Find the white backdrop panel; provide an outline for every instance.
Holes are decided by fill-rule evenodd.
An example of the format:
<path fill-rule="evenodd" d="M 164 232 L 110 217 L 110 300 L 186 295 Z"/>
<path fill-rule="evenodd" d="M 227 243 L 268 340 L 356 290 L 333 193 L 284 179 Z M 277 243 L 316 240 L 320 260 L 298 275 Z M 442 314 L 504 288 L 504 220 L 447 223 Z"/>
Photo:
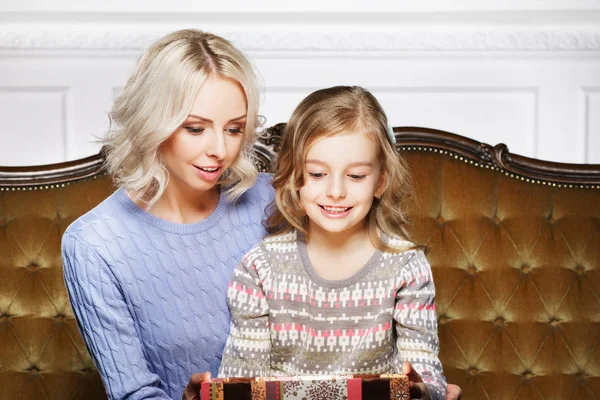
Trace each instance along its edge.
<path fill-rule="evenodd" d="M 37 165 L 50 163 L 66 158 L 67 133 L 70 105 L 68 87 L 46 86 L 0 86 L 0 121 L 2 121 L 2 129 L 11 134 L 0 136 L 0 165 Z"/>
<path fill-rule="evenodd" d="M 585 122 L 586 130 L 587 152 L 587 162 L 600 164 L 600 87 L 595 88 L 589 88 L 585 90 Z"/>

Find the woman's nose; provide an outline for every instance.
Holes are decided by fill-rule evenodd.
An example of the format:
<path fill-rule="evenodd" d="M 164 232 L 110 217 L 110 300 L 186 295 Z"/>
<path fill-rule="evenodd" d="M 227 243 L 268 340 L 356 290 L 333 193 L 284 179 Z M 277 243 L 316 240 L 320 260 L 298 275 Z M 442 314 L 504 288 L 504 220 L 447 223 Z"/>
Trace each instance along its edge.
<path fill-rule="evenodd" d="M 213 135 L 211 135 L 207 150 L 208 155 L 217 159 L 220 160 L 224 159 L 227 153 L 225 141 L 225 134 L 221 131 L 215 131 Z"/>

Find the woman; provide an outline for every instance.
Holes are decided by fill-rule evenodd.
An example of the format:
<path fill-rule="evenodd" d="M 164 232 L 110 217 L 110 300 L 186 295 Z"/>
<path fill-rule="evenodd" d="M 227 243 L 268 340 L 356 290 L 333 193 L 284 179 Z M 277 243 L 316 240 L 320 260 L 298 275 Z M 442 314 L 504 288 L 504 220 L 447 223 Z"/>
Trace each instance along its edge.
<path fill-rule="evenodd" d="M 101 375 L 110 399 L 183 399 L 199 398 L 199 383 L 218 370 L 229 327 L 229 314 L 226 302 L 227 285 L 233 269 L 241 257 L 266 234 L 261 224 L 265 209 L 273 197 L 269 176 L 257 173 L 252 161 L 252 147 L 258 122 L 258 89 L 252 66 L 241 52 L 223 38 L 196 30 L 184 30 L 170 34 L 156 42 L 140 60 L 111 113 L 111 120 L 117 127 L 107 135 L 108 156 L 106 164 L 118 187 L 114 194 L 72 224 L 64 234 L 62 246 L 65 281 L 80 331 Z"/>

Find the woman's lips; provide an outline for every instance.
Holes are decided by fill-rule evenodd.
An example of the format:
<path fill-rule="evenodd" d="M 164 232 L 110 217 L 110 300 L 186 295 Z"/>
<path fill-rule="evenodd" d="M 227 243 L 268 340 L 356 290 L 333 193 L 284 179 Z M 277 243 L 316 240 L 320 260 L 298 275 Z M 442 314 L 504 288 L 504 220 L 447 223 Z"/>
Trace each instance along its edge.
<path fill-rule="evenodd" d="M 216 181 L 220 175 L 223 166 L 201 167 L 194 165 L 195 168 L 199 176 L 203 179 L 207 181 Z"/>

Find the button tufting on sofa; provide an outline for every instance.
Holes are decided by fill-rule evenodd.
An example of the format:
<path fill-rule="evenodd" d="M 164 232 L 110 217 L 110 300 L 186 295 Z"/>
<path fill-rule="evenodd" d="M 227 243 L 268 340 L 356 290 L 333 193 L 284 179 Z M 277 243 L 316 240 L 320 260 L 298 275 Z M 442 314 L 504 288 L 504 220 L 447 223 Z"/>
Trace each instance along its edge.
<path fill-rule="evenodd" d="M 93 367 L 87 367 L 80 369 L 79 372 L 86 375 L 92 374 L 96 372 L 96 369 Z"/>
<path fill-rule="evenodd" d="M 38 264 L 34 262 L 32 262 L 26 267 L 28 271 L 32 272 L 36 272 L 40 268 Z"/>
<path fill-rule="evenodd" d="M 548 322 L 552 327 L 558 327 L 561 321 L 559 318 L 555 317 L 551 317 Z"/>
<path fill-rule="evenodd" d="M 534 374 L 530 371 L 525 371 L 522 375 L 522 376 L 525 380 L 529 380 L 533 378 L 534 376 Z"/>
<path fill-rule="evenodd" d="M 26 368 L 26 371 L 34 375 L 38 375 L 42 372 L 41 370 L 38 366 L 34 365 L 30 366 L 31 367 Z"/>
<path fill-rule="evenodd" d="M 64 324 L 66 320 L 66 316 L 62 313 L 61 313 L 54 315 L 53 319 L 56 324 Z"/>
<path fill-rule="evenodd" d="M 581 384 L 583 384 L 587 379 L 589 375 L 584 371 L 580 371 L 575 374 L 575 376 L 577 381 Z"/>
<path fill-rule="evenodd" d="M 501 317 L 497 317 L 494 321 L 494 325 L 499 328 L 501 328 L 505 327 L 506 322 L 505 318 Z"/>

